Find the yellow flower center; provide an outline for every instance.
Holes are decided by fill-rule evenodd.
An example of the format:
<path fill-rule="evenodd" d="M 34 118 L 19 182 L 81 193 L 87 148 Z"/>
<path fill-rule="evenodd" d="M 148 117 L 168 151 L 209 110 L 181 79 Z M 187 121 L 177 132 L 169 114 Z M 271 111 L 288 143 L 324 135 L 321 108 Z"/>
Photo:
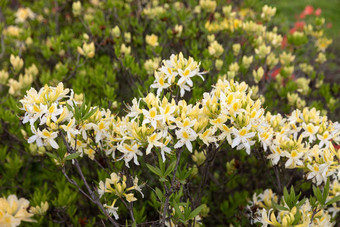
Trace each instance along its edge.
<path fill-rule="evenodd" d="M 55 110 L 55 106 L 53 104 L 49 109 L 49 113 L 52 114 Z"/>
<path fill-rule="evenodd" d="M 189 121 L 187 120 L 185 120 L 183 124 L 183 127 L 187 127 L 189 125 Z"/>
<path fill-rule="evenodd" d="M 129 146 L 125 144 L 124 147 L 124 148 L 130 152 L 134 152 L 134 150 Z"/>
<path fill-rule="evenodd" d="M 46 137 L 50 137 L 50 132 L 46 131 L 43 131 L 43 135 Z"/>
<path fill-rule="evenodd" d="M 240 136 L 244 136 L 247 132 L 247 130 L 246 129 L 242 129 L 240 132 Z"/>
<path fill-rule="evenodd" d="M 159 84 L 162 86 L 164 86 L 164 79 L 161 77 L 159 80 Z"/>
<path fill-rule="evenodd" d="M 183 74 L 184 76 L 188 76 L 190 72 L 188 69 L 186 70 L 185 70 Z"/>
<path fill-rule="evenodd" d="M 291 154 L 291 158 L 292 156 L 293 158 L 297 156 L 297 154 L 294 150 Z"/>
<path fill-rule="evenodd" d="M 156 139 L 157 135 L 158 134 L 153 134 L 153 135 L 149 137 L 150 142 L 152 142 Z"/>
<path fill-rule="evenodd" d="M 157 115 L 156 114 L 155 110 L 150 110 L 150 117 L 153 118 Z"/>
<path fill-rule="evenodd" d="M 104 123 L 102 122 L 100 122 L 99 126 L 99 130 L 103 130 L 105 127 Z"/>
<path fill-rule="evenodd" d="M 308 125 L 307 127 L 307 131 L 312 134 L 313 134 L 314 129 L 313 125 Z"/>
<path fill-rule="evenodd" d="M 184 139 L 188 139 L 189 137 L 188 133 L 184 131 L 182 134 L 182 135 Z"/>
<path fill-rule="evenodd" d="M 40 112 L 40 108 L 35 105 L 34 106 L 33 108 L 35 112 Z"/>

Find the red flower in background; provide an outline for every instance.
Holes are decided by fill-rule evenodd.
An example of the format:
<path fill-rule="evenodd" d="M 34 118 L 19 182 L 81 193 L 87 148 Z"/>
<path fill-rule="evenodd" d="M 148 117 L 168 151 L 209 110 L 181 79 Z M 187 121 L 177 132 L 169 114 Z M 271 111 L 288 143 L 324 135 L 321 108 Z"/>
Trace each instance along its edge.
<path fill-rule="evenodd" d="M 300 15 L 299 17 L 300 19 L 304 19 L 305 17 L 305 16 L 313 14 L 314 10 L 314 9 L 311 5 L 307 5 L 304 10 Z"/>
<path fill-rule="evenodd" d="M 303 12 L 305 15 L 309 15 L 313 14 L 314 10 L 314 9 L 311 5 L 307 5 L 304 10 Z"/>
<path fill-rule="evenodd" d="M 319 8 L 315 10 L 315 14 L 316 16 L 320 16 L 322 12 L 323 11 Z"/>
<path fill-rule="evenodd" d="M 282 40 L 281 44 L 281 48 L 283 49 L 286 48 L 288 40 L 287 42 L 287 36 L 285 35 Z"/>
<path fill-rule="evenodd" d="M 279 67 L 275 69 L 270 73 L 270 77 L 272 78 L 275 78 L 280 72 L 281 71 L 281 67 Z"/>
<path fill-rule="evenodd" d="M 302 31 L 304 29 L 305 23 L 304 21 L 299 21 L 295 22 L 294 26 L 297 30 Z"/>

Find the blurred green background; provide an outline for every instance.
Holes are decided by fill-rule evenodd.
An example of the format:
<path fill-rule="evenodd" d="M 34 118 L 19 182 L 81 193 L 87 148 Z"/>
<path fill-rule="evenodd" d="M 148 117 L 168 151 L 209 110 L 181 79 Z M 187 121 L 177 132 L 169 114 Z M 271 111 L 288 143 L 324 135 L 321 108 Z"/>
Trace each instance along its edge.
<path fill-rule="evenodd" d="M 327 23 L 331 23 L 331 28 L 325 32 L 328 34 L 335 40 L 340 38 L 340 0 L 263 0 L 263 3 L 277 7 L 277 13 L 285 15 L 293 22 L 305 8 L 307 5 L 311 5 L 314 9 L 320 8 L 322 11 L 321 16 L 325 18 Z M 339 45 L 335 41 L 334 44 Z"/>

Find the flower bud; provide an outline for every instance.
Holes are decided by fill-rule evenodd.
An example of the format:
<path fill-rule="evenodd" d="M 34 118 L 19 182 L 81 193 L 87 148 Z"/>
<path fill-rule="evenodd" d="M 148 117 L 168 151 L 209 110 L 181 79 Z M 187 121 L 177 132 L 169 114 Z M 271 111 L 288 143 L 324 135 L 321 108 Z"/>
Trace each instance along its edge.
<path fill-rule="evenodd" d="M 253 61 L 253 56 L 248 56 L 250 57 L 244 56 L 243 56 L 242 60 L 242 64 L 246 69 L 249 68 L 249 67 Z"/>
<path fill-rule="evenodd" d="M 203 152 L 198 152 L 196 149 L 194 153 L 192 156 L 193 161 L 199 166 L 203 164 L 205 162 L 206 158 Z"/>
<path fill-rule="evenodd" d="M 125 33 L 124 34 L 124 38 L 126 43 L 130 43 L 131 41 L 131 33 L 127 32 Z"/>
<path fill-rule="evenodd" d="M 84 42 L 84 43 L 82 47 L 81 49 L 81 47 L 77 47 L 77 50 L 79 54 L 89 58 L 93 58 L 95 54 L 95 46 L 93 42 L 92 42 L 88 44 Z"/>
<path fill-rule="evenodd" d="M 112 37 L 119 38 L 121 33 L 120 30 L 120 29 L 117 25 L 111 30 L 111 34 L 114 36 Z"/>
<path fill-rule="evenodd" d="M 265 58 L 271 51 L 271 47 L 269 46 L 265 46 L 267 45 L 264 44 L 260 45 L 257 49 L 256 47 L 255 52 L 259 57 L 261 59 Z"/>
<path fill-rule="evenodd" d="M 218 58 L 219 57 L 223 54 L 224 49 L 223 49 L 222 45 L 220 45 L 216 40 L 212 42 L 208 48 L 209 54 L 213 56 L 214 57 Z"/>
<path fill-rule="evenodd" d="M 131 51 L 131 47 L 127 46 L 123 43 L 121 46 L 121 53 L 125 55 L 130 55 Z"/>
<path fill-rule="evenodd" d="M 151 35 L 146 35 L 146 38 L 145 39 L 147 44 L 153 47 L 155 47 L 159 45 L 158 40 L 158 36 L 157 36 L 153 34 Z"/>
<path fill-rule="evenodd" d="M 268 20 L 275 15 L 276 11 L 276 8 L 274 7 L 269 7 L 268 5 L 264 5 L 266 6 L 263 6 L 261 16 L 261 18 L 265 19 L 263 20 Z"/>
<path fill-rule="evenodd" d="M 233 44 L 232 48 L 235 56 L 237 56 L 239 54 L 241 47 L 241 46 L 238 42 L 237 44 Z"/>
<path fill-rule="evenodd" d="M 7 80 L 9 76 L 8 72 L 4 70 L 1 70 L 0 73 L 0 84 L 6 84 Z"/>
<path fill-rule="evenodd" d="M 264 71 L 262 67 L 259 67 L 257 71 L 253 70 L 253 75 L 255 82 L 255 83 L 259 83 L 259 82 L 262 78 L 264 74 Z"/>
<path fill-rule="evenodd" d="M 81 14 L 82 6 L 80 1 L 76 1 L 78 2 L 73 2 L 72 7 L 72 12 L 74 16 L 79 16 Z"/>
<path fill-rule="evenodd" d="M 215 66 L 218 72 L 219 71 L 220 71 L 223 65 L 223 60 L 219 59 L 218 58 L 215 62 Z"/>
<path fill-rule="evenodd" d="M 19 56 L 15 56 L 11 54 L 10 58 L 10 62 L 12 66 L 16 72 L 20 71 L 20 70 L 23 66 L 24 62 Z"/>

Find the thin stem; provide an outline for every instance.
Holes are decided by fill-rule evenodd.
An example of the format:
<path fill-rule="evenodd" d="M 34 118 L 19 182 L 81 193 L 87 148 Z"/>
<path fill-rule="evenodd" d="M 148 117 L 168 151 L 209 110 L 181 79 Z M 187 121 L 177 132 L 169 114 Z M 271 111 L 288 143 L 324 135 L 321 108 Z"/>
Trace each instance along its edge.
<path fill-rule="evenodd" d="M 118 227 L 119 225 L 108 213 L 103 206 L 98 197 L 90 187 L 79 165 L 78 160 L 75 159 L 75 165 L 78 172 L 87 189 L 95 203 L 98 205 L 101 210 L 114 226 Z"/>
<path fill-rule="evenodd" d="M 127 209 L 129 210 L 131 218 L 133 223 L 135 223 L 135 220 L 132 206 L 131 205 L 133 204 L 129 203 L 129 205 L 124 201 L 125 200 L 120 197 L 121 200 Z"/>
<path fill-rule="evenodd" d="M 163 210 L 163 214 L 161 222 L 161 226 L 164 227 L 165 225 L 166 215 L 168 211 L 169 201 L 171 195 L 173 191 L 173 186 L 176 178 L 176 174 L 178 167 L 181 155 L 181 154 L 183 151 L 183 149 L 180 149 L 177 158 L 176 165 L 174 170 L 170 188 L 167 188 L 164 182 L 164 186 L 166 191 L 166 198 Z"/>
<path fill-rule="evenodd" d="M 81 189 L 79 185 L 72 179 L 68 176 L 66 172 L 65 167 L 63 167 L 62 170 L 62 172 L 65 177 L 71 184 L 75 185 L 82 194 L 87 197 L 90 201 L 95 203 L 95 201 L 93 201 L 91 197 Z"/>
<path fill-rule="evenodd" d="M 100 200 L 93 190 L 92 190 L 87 181 L 79 165 L 79 163 L 77 159 L 74 159 L 74 164 L 82 180 L 85 185 L 90 196 L 89 196 L 83 191 L 80 188 L 76 183 L 76 182 L 69 178 L 66 173 L 65 169 L 63 170 L 62 170 L 64 175 L 70 183 L 71 183 L 77 186 L 79 190 L 85 195 L 86 194 L 89 199 L 94 203 L 96 204 L 109 220 L 115 227 L 119 227 L 119 225 L 109 214 L 105 209 L 100 201 Z M 60 132 L 61 136 L 66 147 L 68 152 L 70 153 L 74 153 L 74 151 L 66 140 L 66 139 L 61 130 Z"/>

